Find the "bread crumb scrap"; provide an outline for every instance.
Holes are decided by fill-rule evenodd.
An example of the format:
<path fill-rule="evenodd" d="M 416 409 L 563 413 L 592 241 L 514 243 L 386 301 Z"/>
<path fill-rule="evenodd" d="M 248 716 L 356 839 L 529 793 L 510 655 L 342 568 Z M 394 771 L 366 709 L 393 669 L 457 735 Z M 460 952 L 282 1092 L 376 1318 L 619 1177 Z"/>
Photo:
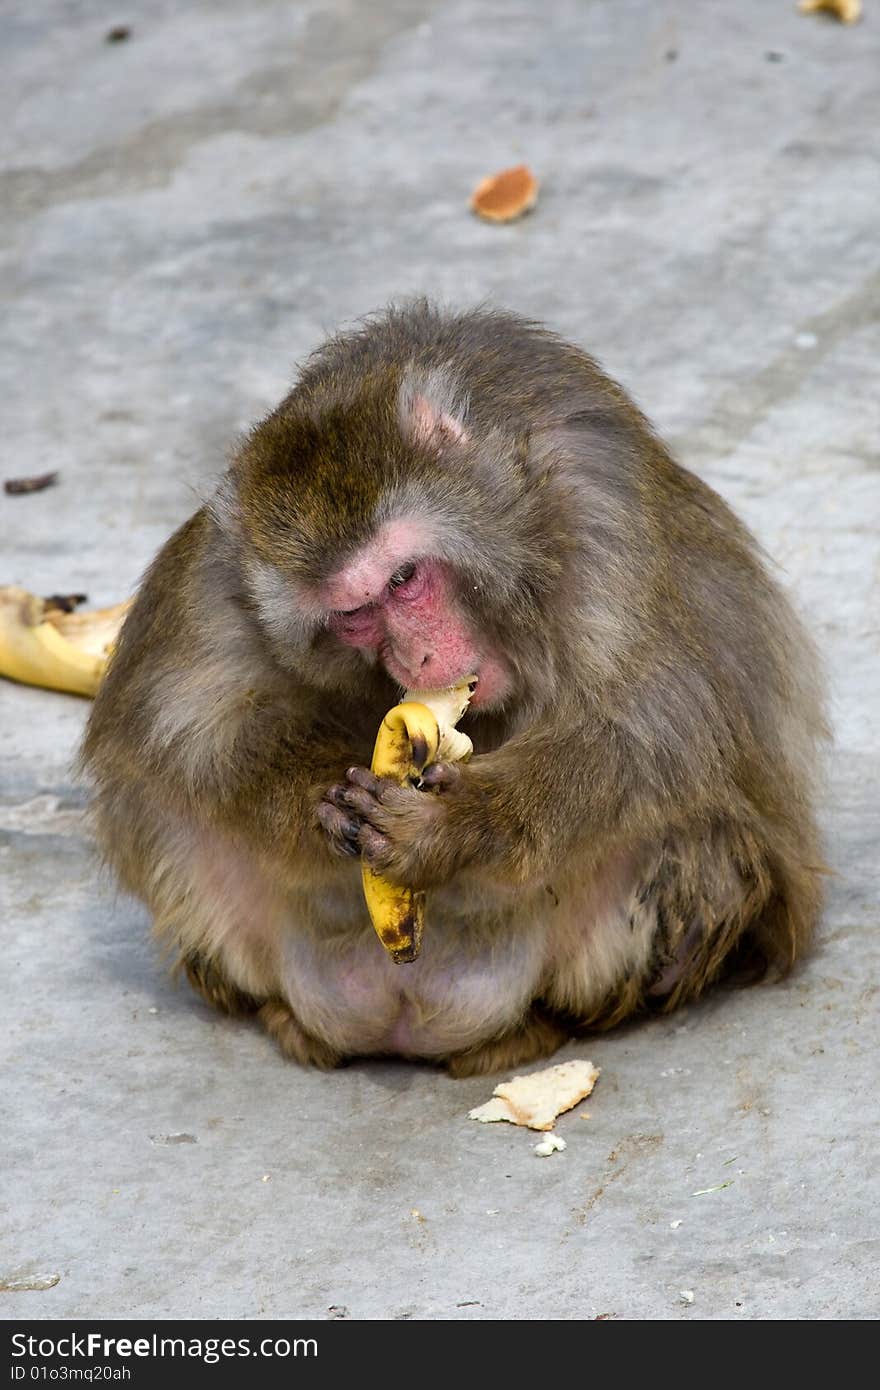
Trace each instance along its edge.
<path fill-rule="evenodd" d="M 485 1104 L 470 1111 L 468 1117 L 485 1123 L 502 1120 L 541 1131 L 552 1131 L 557 1116 L 569 1110 L 591 1093 L 600 1072 L 590 1061 L 575 1060 L 544 1069 L 538 1072 L 516 1077 L 495 1087 L 492 1099 Z"/>
<path fill-rule="evenodd" d="M 486 1123 L 501 1120 L 505 1120 L 515 1124 L 519 1122 L 505 1099 L 498 1097 L 494 1097 L 482 1106 L 470 1111 L 469 1118 L 476 1119 Z"/>
<path fill-rule="evenodd" d="M 472 192 L 470 203 L 471 210 L 484 219 L 493 222 L 509 222 L 523 215 L 536 205 L 539 183 L 526 165 L 519 165 L 498 172 L 483 179 Z"/>
<path fill-rule="evenodd" d="M 534 1153 L 539 1156 L 548 1156 L 554 1152 L 564 1150 L 567 1146 L 565 1140 L 554 1134 L 547 1134 L 534 1148 Z"/>

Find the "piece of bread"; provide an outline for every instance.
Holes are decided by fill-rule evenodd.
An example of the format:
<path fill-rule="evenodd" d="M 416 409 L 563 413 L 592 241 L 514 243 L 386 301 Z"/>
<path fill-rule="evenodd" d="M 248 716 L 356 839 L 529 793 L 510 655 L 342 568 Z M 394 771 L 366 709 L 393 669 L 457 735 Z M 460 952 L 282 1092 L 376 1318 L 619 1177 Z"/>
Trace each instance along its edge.
<path fill-rule="evenodd" d="M 494 222 L 509 222 L 521 216 L 533 208 L 537 200 L 538 182 L 526 165 L 519 165 L 486 177 L 477 186 L 471 196 L 470 205 L 473 211 L 486 220 Z"/>
<path fill-rule="evenodd" d="M 534 1148 L 534 1153 L 538 1156 L 550 1156 L 553 1152 L 565 1150 L 567 1146 L 565 1140 L 554 1134 L 547 1134 Z"/>
<path fill-rule="evenodd" d="M 547 1068 L 538 1072 L 516 1077 L 495 1087 L 492 1099 L 484 1105 L 469 1111 L 469 1117 L 486 1123 L 502 1120 L 541 1131 L 553 1130 L 556 1117 L 570 1109 L 591 1093 L 600 1072 L 590 1061 L 573 1060 Z"/>

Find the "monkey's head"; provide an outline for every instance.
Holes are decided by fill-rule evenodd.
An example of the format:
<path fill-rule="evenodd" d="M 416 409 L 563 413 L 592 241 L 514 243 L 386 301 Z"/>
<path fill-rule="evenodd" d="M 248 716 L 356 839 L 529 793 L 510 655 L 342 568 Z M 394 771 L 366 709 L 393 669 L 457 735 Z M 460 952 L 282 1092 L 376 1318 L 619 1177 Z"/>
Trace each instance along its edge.
<path fill-rule="evenodd" d="M 382 668 L 402 688 L 416 690 L 454 684 L 474 672 L 478 678 L 474 707 L 497 708 L 516 699 L 518 692 L 552 680 L 551 597 L 561 570 L 565 534 L 545 477 L 529 465 L 527 436 L 471 423 L 466 395 L 447 370 L 383 364 L 344 379 L 332 374 L 298 387 L 244 444 L 214 510 L 223 525 L 238 534 L 241 571 L 256 615 L 281 663 L 320 686 L 355 688 L 367 665 Z M 550 552 L 545 537 L 556 534 L 561 543 Z"/>

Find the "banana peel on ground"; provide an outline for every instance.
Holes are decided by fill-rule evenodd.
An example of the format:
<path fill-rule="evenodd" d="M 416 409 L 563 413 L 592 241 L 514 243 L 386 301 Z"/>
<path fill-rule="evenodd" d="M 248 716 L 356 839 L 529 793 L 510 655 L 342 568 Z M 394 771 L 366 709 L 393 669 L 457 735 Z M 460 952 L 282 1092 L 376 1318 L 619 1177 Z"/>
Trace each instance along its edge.
<path fill-rule="evenodd" d="M 470 739 L 454 727 L 467 708 L 475 683 L 472 677 L 455 687 L 431 691 L 419 691 L 387 712 L 378 731 L 371 766 L 376 776 L 393 778 L 402 785 L 416 783 L 428 765 L 438 760 L 465 761 L 473 751 Z M 362 871 L 364 896 L 375 931 L 391 958 L 398 964 L 414 962 L 420 952 L 425 912 L 426 894 L 392 884 L 363 864 Z"/>
<path fill-rule="evenodd" d="M 24 683 L 90 697 L 96 694 L 126 613 L 131 605 L 131 598 L 108 608 L 80 613 L 69 611 L 70 605 L 58 599 L 44 599 L 16 586 L 1 586 L 0 591 L 0 675 Z M 79 596 L 73 596 L 70 602 L 75 605 Z"/>

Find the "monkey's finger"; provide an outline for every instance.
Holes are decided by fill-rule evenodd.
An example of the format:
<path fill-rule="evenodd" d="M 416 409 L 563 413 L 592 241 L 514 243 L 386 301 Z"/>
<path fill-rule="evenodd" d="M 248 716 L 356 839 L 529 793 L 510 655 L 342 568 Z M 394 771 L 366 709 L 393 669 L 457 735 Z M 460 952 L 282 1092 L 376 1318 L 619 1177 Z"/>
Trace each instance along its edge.
<path fill-rule="evenodd" d="M 461 769 L 458 764 L 450 762 L 439 762 L 430 765 L 423 773 L 421 779 L 421 786 L 444 791 L 454 785 L 461 778 Z"/>
<path fill-rule="evenodd" d="M 324 796 L 324 801 L 328 802 L 332 805 L 344 810 L 346 805 L 345 800 L 347 789 L 343 784 L 335 784 L 328 789 Z"/>
<path fill-rule="evenodd" d="M 382 785 L 382 780 L 366 768 L 354 766 L 348 769 L 346 775 L 348 781 L 378 797 L 381 793 Z"/>
<path fill-rule="evenodd" d="M 361 826 L 359 840 L 363 858 L 373 868 L 381 867 L 385 862 L 390 846 L 390 840 L 366 822 Z"/>
<path fill-rule="evenodd" d="M 360 851 L 359 840 L 361 825 L 354 817 L 332 805 L 325 800 L 318 807 L 318 820 L 328 835 L 331 846 L 337 853 L 351 857 L 357 857 Z"/>
<path fill-rule="evenodd" d="M 381 809 L 381 804 L 375 795 L 358 787 L 349 787 L 346 792 L 345 799 L 345 806 L 367 820 L 372 820 Z"/>

